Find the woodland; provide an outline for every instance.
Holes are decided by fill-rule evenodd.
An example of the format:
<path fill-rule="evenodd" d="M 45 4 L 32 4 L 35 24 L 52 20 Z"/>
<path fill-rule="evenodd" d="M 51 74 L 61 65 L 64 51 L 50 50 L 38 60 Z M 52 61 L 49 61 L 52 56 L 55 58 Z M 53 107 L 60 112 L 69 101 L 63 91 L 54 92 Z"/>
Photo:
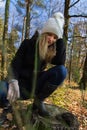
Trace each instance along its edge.
<path fill-rule="evenodd" d="M 63 13 L 65 18 L 64 35 L 64 40 L 66 44 L 66 62 L 65 66 L 67 67 L 68 73 L 66 80 L 64 82 L 59 89 L 55 91 L 50 97 L 45 100 L 46 104 L 52 104 L 70 111 L 72 113 L 77 116 L 80 125 L 79 126 L 79 130 L 86 130 L 87 128 L 87 1 L 83 0 L 61 0 L 48 0 L 0 0 L 0 81 L 2 81 L 6 78 L 8 71 L 7 72 L 10 63 L 22 41 L 26 38 L 30 38 L 34 33 L 36 29 L 41 30 L 41 28 L 47 19 L 54 13 L 59 11 Z M 8 122 L 5 123 L 0 129 L 1 130 L 7 129 L 8 130 L 16 130 L 15 126 L 11 123 L 13 120 L 13 116 L 9 113 L 7 114 Z M 33 100 L 29 100 L 27 101 L 17 102 L 15 107 L 15 103 L 12 107 L 19 108 L 21 104 L 22 109 L 23 108 L 30 104 Z M 20 128 L 20 130 L 27 130 L 27 127 L 24 127 L 21 123 L 22 118 L 18 118 L 21 116 L 20 115 L 17 110 L 16 112 L 15 110 L 15 116 L 18 115 L 17 118 L 16 118 Z M 0 110 L 0 114 L 2 112 L 1 108 Z M 11 125 L 9 128 L 9 121 Z M 50 68 L 50 65 L 46 66 Z M 30 130 L 32 129 L 29 126 Z"/>

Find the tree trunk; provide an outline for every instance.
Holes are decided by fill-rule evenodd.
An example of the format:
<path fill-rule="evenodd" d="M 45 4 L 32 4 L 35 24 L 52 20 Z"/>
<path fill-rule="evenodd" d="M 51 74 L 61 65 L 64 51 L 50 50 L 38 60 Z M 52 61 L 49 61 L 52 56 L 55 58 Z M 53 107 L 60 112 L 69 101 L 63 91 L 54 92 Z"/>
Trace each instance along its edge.
<path fill-rule="evenodd" d="M 26 17 L 24 17 L 23 24 L 22 32 L 22 36 L 21 43 L 25 38 L 25 29 L 26 21 Z"/>
<path fill-rule="evenodd" d="M 31 3 L 30 0 L 27 0 L 26 3 L 26 17 L 25 30 L 25 39 L 28 38 L 29 38 L 30 25 L 30 7 Z"/>
<path fill-rule="evenodd" d="M 65 41 L 69 40 L 68 39 L 68 30 L 69 18 L 69 12 L 70 0 L 65 0 L 64 15 L 65 19 L 65 21 L 64 34 Z"/>
<path fill-rule="evenodd" d="M 7 60 L 7 47 L 8 33 L 8 22 L 9 14 L 9 10 L 10 0 L 6 0 L 5 11 L 5 15 L 4 24 L 3 37 L 2 41 L 3 39 L 2 44 L 2 57 L 1 68 L 2 74 L 1 75 L 1 79 L 4 79 L 6 74 L 5 71 L 6 73 L 6 66 L 7 62 L 6 64 Z"/>
<path fill-rule="evenodd" d="M 68 77 L 69 75 L 69 85 L 71 81 L 72 69 L 72 57 L 73 45 L 71 43 L 70 53 L 69 66 L 68 71 L 69 69 Z"/>
<path fill-rule="evenodd" d="M 81 79 L 79 85 L 80 83 L 80 88 L 85 90 L 87 87 L 87 53 L 86 51 L 86 56 L 83 69 L 83 75 Z"/>

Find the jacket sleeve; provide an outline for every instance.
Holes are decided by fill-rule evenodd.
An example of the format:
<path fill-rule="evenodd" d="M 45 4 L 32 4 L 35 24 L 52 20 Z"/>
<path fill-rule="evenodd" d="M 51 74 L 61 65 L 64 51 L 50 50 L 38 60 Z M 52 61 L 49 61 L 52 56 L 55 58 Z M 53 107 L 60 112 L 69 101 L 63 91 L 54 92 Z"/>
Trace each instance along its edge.
<path fill-rule="evenodd" d="M 23 63 L 25 54 L 26 52 L 27 46 L 27 42 L 29 41 L 25 40 L 21 43 L 21 44 L 14 57 L 11 63 L 10 68 L 10 72 L 9 70 L 10 74 L 7 76 L 11 79 L 12 78 L 18 79 L 19 78 L 19 74 L 23 71 L 22 68 Z"/>
<path fill-rule="evenodd" d="M 51 63 L 55 65 L 64 65 L 65 64 L 66 56 L 66 47 L 64 42 L 63 39 L 58 39 L 56 43 L 56 56 L 54 56 Z"/>

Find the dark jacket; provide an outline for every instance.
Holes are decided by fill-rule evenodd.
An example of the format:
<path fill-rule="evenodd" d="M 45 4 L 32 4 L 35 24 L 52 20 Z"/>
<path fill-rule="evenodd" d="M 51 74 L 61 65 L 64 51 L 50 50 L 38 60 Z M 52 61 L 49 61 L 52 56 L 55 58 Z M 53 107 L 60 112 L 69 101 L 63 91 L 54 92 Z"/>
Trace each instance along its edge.
<path fill-rule="evenodd" d="M 36 32 L 34 36 L 30 39 L 27 39 L 22 42 L 14 58 L 11 63 L 12 70 L 14 78 L 21 81 L 22 80 L 29 81 L 27 82 L 31 83 L 33 76 L 34 65 L 35 55 L 35 50 L 36 42 L 38 37 L 38 33 Z M 56 44 L 56 48 L 57 52 L 55 57 L 54 55 L 54 58 L 53 58 L 51 63 L 55 65 L 63 65 L 65 64 L 65 60 L 66 52 L 65 45 L 63 41 L 63 39 L 58 39 L 60 40 L 57 40 Z M 45 61 L 40 61 L 40 65 L 39 72 L 40 74 L 40 71 L 44 71 L 42 70 L 44 69 L 46 64 L 45 65 Z"/>

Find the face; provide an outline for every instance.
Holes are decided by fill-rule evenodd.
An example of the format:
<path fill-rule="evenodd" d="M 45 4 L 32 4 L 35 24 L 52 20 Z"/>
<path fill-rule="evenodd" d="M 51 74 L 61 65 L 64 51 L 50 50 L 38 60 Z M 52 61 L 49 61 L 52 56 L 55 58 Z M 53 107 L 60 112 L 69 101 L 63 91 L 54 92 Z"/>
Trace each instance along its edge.
<path fill-rule="evenodd" d="M 57 40 L 58 39 L 57 35 L 56 35 L 52 33 L 47 33 L 47 36 L 48 46 L 54 44 Z"/>

